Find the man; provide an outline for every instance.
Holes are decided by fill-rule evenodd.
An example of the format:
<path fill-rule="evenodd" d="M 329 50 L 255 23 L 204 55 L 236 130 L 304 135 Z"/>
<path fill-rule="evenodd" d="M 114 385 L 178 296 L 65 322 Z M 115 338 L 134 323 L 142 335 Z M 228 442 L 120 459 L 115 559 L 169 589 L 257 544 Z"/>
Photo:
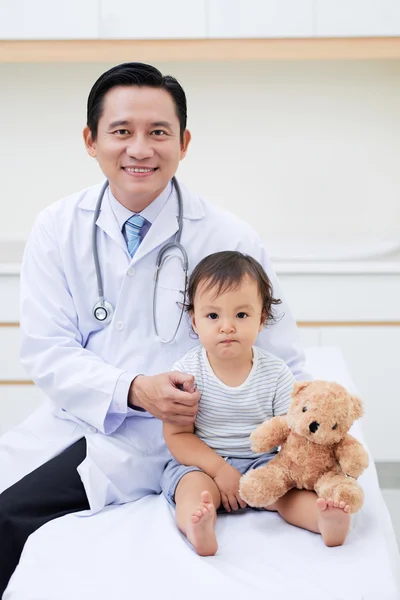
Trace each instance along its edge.
<path fill-rule="evenodd" d="M 283 298 L 263 246 L 254 231 L 242 221 L 183 190 L 183 224 L 178 229 L 178 191 L 171 181 L 189 146 L 191 136 L 186 127 L 186 98 L 179 82 L 148 65 L 129 63 L 112 68 L 101 76 L 90 91 L 84 139 L 89 155 L 96 159 L 109 182 L 95 226 L 95 251 L 98 255 L 101 283 L 96 273 L 92 242 L 92 229 L 100 185 L 67 197 L 44 210 L 38 217 L 27 244 L 21 274 L 21 359 L 30 376 L 50 400 L 20 426 L 4 435 L 0 442 L 0 594 L 4 592 L 28 536 L 47 521 L 71 512 L 83 510 L 100 511 L 106 504 L 130 502 L 148 494 L 160 492 L 160 476 L 169 457 L 161 434 L 162 421 L 183 425 L 194 422 L 199 396 L 191 376 L 169 371 L 173 363 L 198 342 L 190 336 L 190 324 L 184 317 L 175 337 L 171 340 L 181 315 L 183 282 L 182 257 L 175 245 L 163 259 L 153 308 L 153 285 L 158 253 L 180 230 L 180 242 L 187 253 L 190 271 L 206 255 L 220 250 L 237 249 L 253 256 L 262 263 L 272 280 L 275 297 Z M 302 358 L 295 324 L 284 301 L 276 323 L 260 335 L 258 343 L 285 360 L 297 378 L 303 378 Z M 104 311 L 96 316 L 93 308 L 99 307 L 113 313 L 110 320 Z"/>

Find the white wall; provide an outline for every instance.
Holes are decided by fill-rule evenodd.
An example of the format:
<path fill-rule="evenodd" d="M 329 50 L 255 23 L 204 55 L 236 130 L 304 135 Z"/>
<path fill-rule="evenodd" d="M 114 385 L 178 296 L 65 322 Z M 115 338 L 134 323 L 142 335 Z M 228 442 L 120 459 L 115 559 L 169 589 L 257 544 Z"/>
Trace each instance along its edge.
<path fill-rule="evenodd" d="M 192 147 L 180 170 L 181 179 L 198 192 L 242 215 L 253 224 L 266 240 L 305 239 L 341 241 L 373 239 L 400 240 L 400 61 L 366 62 L 270 62 L 159 64 L 162 71 L 177 76 L 188 93 L 189 126 L 193 134 Z M 112 64 L 0 64 L 0 146 L 2 189 L 1 200 L 0 239 L 26 239 L 36 214 L 44 207 L 61 196 L 101 180 L 97 164 L 86 156 L 80 133 L 85 123 L 86 98 L 93 81 Z"/>

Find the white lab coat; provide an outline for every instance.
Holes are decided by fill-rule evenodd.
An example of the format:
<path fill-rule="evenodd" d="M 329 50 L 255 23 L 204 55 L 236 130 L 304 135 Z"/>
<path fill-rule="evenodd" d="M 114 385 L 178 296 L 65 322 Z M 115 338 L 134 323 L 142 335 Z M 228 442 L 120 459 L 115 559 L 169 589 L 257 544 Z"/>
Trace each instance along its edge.
<path fill-rule="evenodd" d="M 100 186 L 95 186 L 58 201 L 39 215 L 28 241 L 21 272 L 21 359 L 29 375 L 50 399 L 21 425 L 7 433 L 0 439 L 0 491 L 83 436 L 87 438 L 87 458 L 78 468 L 93 512 L 109 504 L 136 500 L 146 494 L 160 492 L 160 477 L 169 455 L 163 442 L 161 423 L 147 414 L 127 409 L 126 400 L 130 382 L 138 372 L 148 375 L 169 371 L 173 363 L 197 343 L 185 314 L 175 342 L 164 344 L 156 337 L 153 327 L 152 298 L 156 258 L 160 249 L 177 231 L 177 199 L 174 191 L 148 232 L 133 259 L 129 256 L 124 239 L 106 194 L 97 223 L 99 228 L 97 240 L 105 297 L 115 308 L 111 325 L 101 324 L 94 319 L 92 311 L 97 299 L 97 288 L 91 242 L 92 220 Z M 182 186 L 184 215 L 181 241 L 188 253 L 190 271 L 205 255 L 221 250 L 236 249 L 252 255 L 262 263 L 272 281 L 275 295 L 284 301 L 275 311 L 283 317 L 261 333 L 257 343 L 285 360 L 297 378 L 305 377 L 302 367 L 303 357 L 295 324 L 262 244 L 252 228 L 231 214 L 190 193 Z M 179 303 L 182 299 L 182 272 L 179 260 L 173 257 L 167 261 L 161 274 L 157 305 L 157 319 L 162 337 L 171 336 L 179 316 Z"/>

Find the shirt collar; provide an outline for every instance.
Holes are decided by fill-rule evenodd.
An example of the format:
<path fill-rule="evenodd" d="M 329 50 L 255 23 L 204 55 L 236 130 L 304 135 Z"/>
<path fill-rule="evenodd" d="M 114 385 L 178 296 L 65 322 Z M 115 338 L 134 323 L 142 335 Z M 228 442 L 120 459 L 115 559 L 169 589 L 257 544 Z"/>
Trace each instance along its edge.
<path fill-rule="evenodd" d="M 151 225 L 155 221 L 171 194 L 172 190 L 172 182 L 170 181 L 162 193 L 144 209 L 139 213 L 134 213 L 124 206 L 115 198 L 108 186 L 108 197 L 112 211 L 117 221 L 121 231 L 126 221 L 134 214 L 139 214 L 146 219 L 147 222 Z"/>

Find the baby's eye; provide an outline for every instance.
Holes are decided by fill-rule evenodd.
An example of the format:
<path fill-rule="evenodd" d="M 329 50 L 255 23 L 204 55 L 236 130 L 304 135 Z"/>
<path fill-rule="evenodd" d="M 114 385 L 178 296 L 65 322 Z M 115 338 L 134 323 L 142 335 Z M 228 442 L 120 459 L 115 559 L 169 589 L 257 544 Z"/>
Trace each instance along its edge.
<path fill-rule="evenodd" d="M 248 316 L 247 313 L 243 312 L 239 312 L 237 315 L 237 318 L 241 319 L 245 319 Z"/>
<path fill-rule="evenodd" d="M 207 318 L 214 320 L 218 318 L 218 317 L 217 313 L 209 313 L 207 316 Z"/>
<path fill-rule="evenodd" d="M 338 425 L 337 422 L 333 427 L 332 425 L 332 430 L 336 430 Z"/>
<path fill-rule="evenodd" d="M 303 405 L 302 412 L 306 412 L 307 410 L 307 408 L 308 407 L 304 406 Z"/>

